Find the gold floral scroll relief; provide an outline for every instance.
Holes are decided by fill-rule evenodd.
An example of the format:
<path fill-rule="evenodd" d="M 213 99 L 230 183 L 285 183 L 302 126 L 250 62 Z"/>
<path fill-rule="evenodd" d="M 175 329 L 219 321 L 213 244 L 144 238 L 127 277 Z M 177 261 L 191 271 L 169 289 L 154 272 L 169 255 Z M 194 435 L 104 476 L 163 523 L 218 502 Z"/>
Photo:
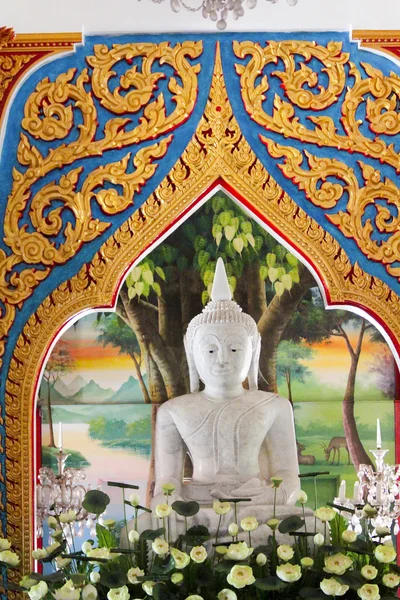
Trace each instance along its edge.
<path fill-rule="evenodd" d="M 241 132 L 227 97 L 219 55 L 217 55 L 210 96 L 203 116 L 191 141 L 168 175 L 142 206 L 105 242 L 89 264 L 83 266 L 79 273 L 57 288 L 41 305 L 26 325 L 16 345 L 7 382 L 6 415 L 7 445 L 7 509 L 9 517 L 7 532 L 23 556 L 22 569 L 29 571 L 29 551 L 33 542 L 32 518 L 33 510 L 33 459 L 29 444 L 29 431 L 34 418 L 34 391 L 40 368 L 54 336 L 70 318 L 89 308 L 112 306 L 120 282 L 127 268 L 140 258 L 145 249 L 154 242 L 213 186 L 221 182 L 249 207 L 258 216 L 288 239 L 310 262 L 319 273 L 331 303 L 347 303 L 363 307 L 366 311 L 375 314 L 385 323 L 393 338 L 400 341 L 400 300 L 384 283 L 365 273 L 356 265 L 351 265 L 349 259 L 334 238 L 296 205 L 267 172 L 255 155 Z"/>
<path fill-rule="evenodd" d="M 185 122 L 193 110 L 197 97 L 197 76 L 201 65 L 188 62 L 200 56 L 203 42 L 185 42 L 171 47 L 167 42 L 158 44 L 148 43 L 115 45 L 110 49 L 104 45 L 96 45 L 87 60 L 93 71 L 86 69 L 79 73 L 73 67 L 52 81 L 46 78 L 41 81 L 25 103 L 22 128 L 34 138 L 53 143 L 46 154 L 33 144 L 25 133 L 21 133 L 17 156 L 21 169 L 14 168 L 12 191 L 8 198 L 4 222 L 4 241 L 9 251 L 0 250 L 0 298 L 7 307 L 0 320 L 0 357 L 4 351 L 5 338 L 15 318 L 16 311 L 50 273 L 53 266 L 64 264 L 76 255 L 82 245 L 98 237 L 111 225 L 111 221 L 94 218 L 92 212 L 93 200 L 100 206 L 104 214 L 111 217 L 133 205 L 136 192 L 152 177 L 158 165 L 157 160 L 164 156 L 173 137 L 172 133 L 132 154 L 128 152 L 122 160 L 101 165 L 87 175 L 77 162 L 88 157 L 98 157 L 115 148 L 132 147 L 142 142 L 158 138 Z M 156 62 L 172 66 L 181 83 L 172 75 L 167 82 L 172 96 L 173 107 L 168 111 L 162 92 L 151 100 L 158 81 L 166 77 L 162 71 L 153 71 Z M 120 61 L 130 61 L 137 56 L 143 58 L 141 71 L 135 65 L 120 76 L 120 86 L 112 94 L 108 86 L 113 67 Z M 113 115 L 100 129 L 95 98 Z M 39 187 L 30 201 L 32 187 L 53 172 L 56 179 Z M 144 109 L 137 127 L 129 128 L 130 116 Z M 76 140 L 63 142 L 72 129 L 77 133 Z M 74 222 L 63 221 L 67 209 L 74 215 Z M 28 215 L 33 231 L 20 222 Z M 63 204 L 45 213 L 55 199 Z M 80 112 L 83 122 L 77 125 L 74 120 L 76 111 Z M 63 241 L 57 245 L 53 237 L 63 235 Z M 61 177 L 58 173 L 61 168 L 68 169 Z M 118 89 L 129 90 L 122 96 Z M 105 188 L 106 183 L 115 187 Z"/>
<path fill-rule="evenodd" d="M 400 132 L 400 113 L 398 106 L 400 95 L 400 76 L 393 72 L 388 76 L 367 63 L 361 63 L 363 72 L 351 61 L 348 53 L 342 52 L 341 42 L 330 42 L 324 47 L 308 41 L 271 41 L 264 47 L 248 42 L 234 43 L 235 54 L 240 58 L 251 57 L 247 65 L 237 64 L 235 69 L 240 76 L 242 96 L 246 109 L 255 121 L 267 130 L 298 141 L 360 153 L 395 168 L 400 173 L 400 155 L 395 146 L 379 136 L 397 136 Z M 354 169 L 337 159 L 320 158 L 292 147 L 277 144 L 262 135 L 272 157 L 285 156 L 285 163 L 281 168 L 284 175 L 294 181 L 312 203 L 323 208 L 332 208 L 347 192 L 348 198 L 346 210 L 326 217 L 347 237 L 353 239 L 367 258 L 383 264 L 391 275 L 400 278 L 400 268 L 391 265 L 400 260 L 400 190 L 393 180 L 382 178 L 379 170 L 360 162 L 364 186 L 358 182 Z M 270 86 L 266 74 L 258 84 L 257 79 L 267 65 L 277 63 L 279 58 L 285 66 L 274 73 L 282 82 L 288 102 L 276 94 L 273 109 L 269 115 L 264 109 L 263 101 Z M 341 123 L 344 133 L 340 133 L 333 119 L 326 114 L 309 116 L 307 120 L 315 126 L 309 127 L 301 122 L 296 114 L 296 108 L 322 112 L 337 102 L 348 85 L 341 104 Z M 376 208 L 375 225 L 380 234 L 388 234 L 384 241 L 376 242 L 371 238 L 375 228 L 370 218 L 363 223 L 365 211 L 370 205 Z M 329 86 L 319 85 L 319 73 L 305 64 L 312 58 L 317 59 L 321 66 L 321 74 L 328 76 Z M 361 130 L 360 110 L 374 138 L 366 137 Z M 298 66 L 294 59 L 301 55 L 305 61 Z M 341 183 L 326 181 L 329 176 L 336 177 Z M 387 206 L 375 203 L 376 198 L 385 200 Z M 301 166 L 306 156 L 308 161 L 308 169 Z M 302 86 L 318 89 L 316 93 Z M 345 65 L 350 69 L 346 77 Z"/>
<path fill-rule="evenodd" d="M 12 29 L 4 27 L 0 27 L 0 124 L 1 124 L 12 92 L 27 70 L 50 56 L 56 55 L 70 51 L 73 51 L 75 44 L 81 42 L 82 38 L 81 33 L 45 34 L 19 34 L 15 35 Z"/>

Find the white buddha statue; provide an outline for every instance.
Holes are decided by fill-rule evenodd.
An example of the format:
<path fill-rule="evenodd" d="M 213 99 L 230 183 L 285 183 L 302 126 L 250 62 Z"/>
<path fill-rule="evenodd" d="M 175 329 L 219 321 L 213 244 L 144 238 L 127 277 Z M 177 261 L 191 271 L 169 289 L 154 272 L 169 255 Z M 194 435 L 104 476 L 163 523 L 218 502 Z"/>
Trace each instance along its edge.
<path fill-rule="evenodd" d="M 292 408 L 288 400 L 274 393 L 257 390 L 258 368 L 261 340 L 255 321 L 240 308 L 232 299 L 223 261 L 218 259 L 210 302 L 189 324 L 185 338 L 185 345 L 189 367 L 191 393 L 167 401 L 158 409 L 155 438 L 155 487 L 151 507 L 166 501 L 161 488 L 166 483 L 174 483 L 175 491 L 172 499 L 195 500 L 200 504 L 200 511 L 191 523 L 203 523 L 214 533 L 219 519 L 211 507 L 214 499 L 246 498 L 252 501 L 237 503 L 239 519 L 250 514 L 263 522 L 272 517 L 274 492 L 270 480 L 272 476 L 282 478 L 283 482 L 277 490 L 277 517 L 282 518 L 298 512 L 293 508 L 299 488 L 297 452 Z M 192 481 L 183 482 L 184 460 L 188 451 L 193 465 Z M 172 534 L 177 535 L 184 531 L 184 522 L 173 512 Z M 153 526 L 160 526 L 157 518 L 153 516 Z M 226 526 L 234 519 L 226 515 Z M 242 386 L 247 378 L 249 390 Z M 200 379 L 205 385 L 200 392 Z"/>

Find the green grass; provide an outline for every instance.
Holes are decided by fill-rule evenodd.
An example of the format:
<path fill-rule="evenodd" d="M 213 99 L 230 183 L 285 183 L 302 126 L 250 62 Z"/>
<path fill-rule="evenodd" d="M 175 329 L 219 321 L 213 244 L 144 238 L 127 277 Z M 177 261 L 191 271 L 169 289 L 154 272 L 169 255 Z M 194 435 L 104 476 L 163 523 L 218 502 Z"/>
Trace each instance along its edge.
<path fill-rule="evenodd" d="M 294 402 L 341 402 L 343 399 L 346 383 L 345 379 L 341 380 L 341 385 L 333 385 L 320 382 L 312 376 L 307 378 L 304 383 L 294 380 L 292 387 L 292 396 Z M 365 386 L 360 381 L 356 383 L 355 396 L 355 401 L 380 402 L 389 401 L 376 386 Z M 283 381 L 278 384 L 278 393 L 284 397 L 288 396 L 287 386 Z M 389 400 L 392 404 L 393 400 Z"/>
<path fill-rule="evenodd" d="M 70 455 L 66 461 L 65 466 L 73 468 L 84 468 L 90 466 L 90 462 L 79 452 L 74 450 L 66 449 L 64 447 L 63 452 Z M 42 467 L 49 467 L 56 471 L 57 471 L 58 467 L 56 456 L 59 452 L 58 448 L 54 448 L 46 446 L 42 446 Z"/>

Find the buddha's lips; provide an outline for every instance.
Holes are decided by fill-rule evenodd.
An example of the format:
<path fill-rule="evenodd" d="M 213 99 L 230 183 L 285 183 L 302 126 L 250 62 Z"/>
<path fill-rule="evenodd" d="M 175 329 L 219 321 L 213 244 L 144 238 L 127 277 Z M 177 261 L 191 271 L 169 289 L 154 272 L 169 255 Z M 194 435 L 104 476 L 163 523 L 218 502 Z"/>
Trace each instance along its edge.
<path fill-rule="evenodd" d="M 216 367 L 212 367 L 211 370 L 213 373 L 218 374 L 227 374 L 233 372 L 233 367 L 227 367 L 229 368 L 224 367 L 220 368 Z"/>

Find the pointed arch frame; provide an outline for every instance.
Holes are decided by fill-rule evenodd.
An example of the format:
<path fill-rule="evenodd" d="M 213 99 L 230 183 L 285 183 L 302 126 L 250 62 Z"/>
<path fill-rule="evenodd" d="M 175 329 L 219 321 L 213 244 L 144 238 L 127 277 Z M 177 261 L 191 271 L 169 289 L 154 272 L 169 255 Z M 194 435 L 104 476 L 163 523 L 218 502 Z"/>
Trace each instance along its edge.
<path fill-rule="evenodd" d="M 64 325 L 80 313 L 89 309 L 113 307 L 119 288 L 128 269 L 162 236 L 188 215 L 215 186 L 221 185 L 240 201 L 247 209 L 270 228 L 312 266 L 324 288 L 328 305 L 347 305 L 363 311 L 375 319 L 389 336 L 393 349 L 398 352 L 400 345 L 400 300 L 386 284 L 365 272 L 356 264 L 352 264 L 338 242 L 290 198 L 265 169 L 242 134 L 228 99 L 218 53 L 210 93 L 204 114 L 191 141 L 170 172 L 147 200 L 103 245 L 91 262 L 84 265 L 77 274 L 61 285 L 47 297 L 26 324 L 15 346 L 6 384 L 7 509 L 8 517 L 6 533 L 22 556 L 21 568 L 26 572 L 31 568 L 30 553 L 34 536 L 34 445 L 35 411 L 34 400 L 41 368 L 53 341 Z"/>

